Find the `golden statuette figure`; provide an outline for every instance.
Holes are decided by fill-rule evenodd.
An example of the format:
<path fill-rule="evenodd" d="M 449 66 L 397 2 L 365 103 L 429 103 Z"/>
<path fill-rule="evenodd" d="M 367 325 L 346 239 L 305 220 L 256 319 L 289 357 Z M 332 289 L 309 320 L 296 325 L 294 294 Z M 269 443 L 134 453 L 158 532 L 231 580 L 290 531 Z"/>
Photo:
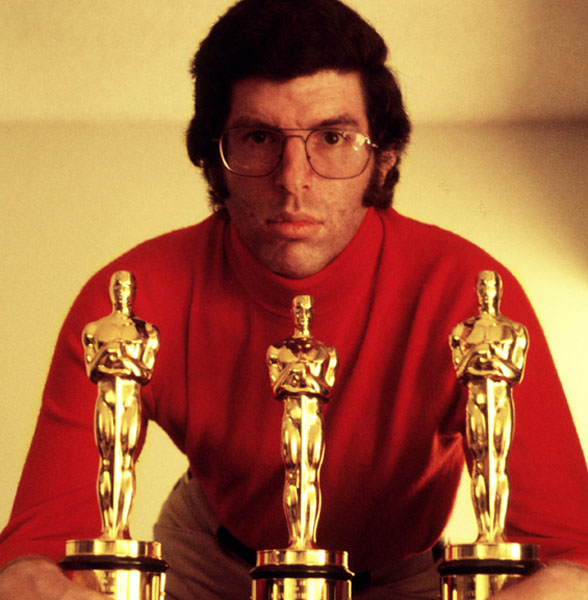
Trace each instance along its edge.
<path fill-rule="evenodd" d="M 310 324 L 313 314 L 313 298 L 307 294 L 293 298 L 294 334 L 279 344 L 269 346 L 267 353 L 267 363 L 273 394 L 284 406 L 281 431 L 282 455 L 285 471 L 283 502 L 289 535 L 289 546 L 282 550 L 266 550 L 258 552 L 256 568 L 252 571 L 253 583 L 253 600 L 292 600 L 300 598 L 307 600 L 346 600 L 351 597 L 350 580 L 352 573 L 347 569 L 347 552 L 320 550 L 316 544 L 316 535 L 321 503 L 319 476 L 324 453 L 322 405 L 329 400 L 334 382 L 338 359 L 336 349 L 312 338 Z"/>
<path fill-rule="evenodd" d="M 158 542 L 137 542 L 131 539 L 129 531 L 129 516 L 135 492 L 135 458 L 141 431 L 141 387 L 150 381 L 159 347 L 159 333 L 156 327 L 135 316 L 133 310 L 136 288 L 135 277 L 128 271 L 117 271 L 112 275 L 109 290 L 113 310 L 110 314 L 85 326 L 82 336 L 86 371 L 90 380 L 97 385 L 94 427 L 96 443 L 100 459 L 97 484 L 98 503 L 102 522 L 102 534 L 98 540 L 72 540 L 67 543 L 66 557 L 62 562 L 62 568 L 71 570 L 75 578 L 117 600 L 159 600 L 163 598 L 164 572 L 166 565 L 161 559 L 161 551 Z"/>
<path fill-rule="evenodd" d="M 282 427 L 282 454 L 286 472 L 283 501 L 289 533 L 289 548 L 303 550 L 315 548 L 316 532 L 320 510 L 320 496 L 319 473 L 324 454 L 322 403 L 328 401 L 334 381 L 338 357 L 335 349 L 313 339 L 309 329 L 312 312 L 312 300 L 310 296 L 296 296 L 294 300 L 295 330 L 293 336 L 277 346 L 270 346 L 267 353 L 269 375 L 275 397 L 284 404 Z"/>
<path fill-rule="evenodd" d="M 524 326 L 501 315 L 499 309 L 501 290 L 501 280 L 498 274 L 492 271 L 483 271 L 478 275 L 477 289 L 480 314 L 457 325 L 451 333 L 450 344 L 457 376 L 468 387 L 468 399 L 466 411 L 466 431 L 468 446 L 473 458 L 471 493 L 479 530 L 477 542 L 495 543 L 504 541 L 504 530 L 509 491 L 509 483 L 506 469 L 513 431 L 513 405 L 512 388 L 522 380 L 528 344 L 528 333 Z"/>
<path fill-rule="evenodd" d="M 156 327 L 135 317 L 132 308 L 136 287 L 133 275 L 127 271 L 119 271 L 114 274 L 111 281 L 110 293 L 113 309 L 111 314 L 86 326 L 82 335 L 87 373 L 90 379 L 97 384 L 98 391 L 95 413 L 95 437 L 101 460 L 98 479 L 98 497 L 103 526 L 102 540 L 130 539 L 128 521 L 135 490 L 135 455 L 141 427 L 141 410 L 140 387 L 150 381 L 159 345 L 159 334 Z"/>
<path fill-rule="evenodd" d="M 483 271 L 478 274 L 476 288 L 480 313 L 455 326 L 450 335 L 449 342 L 457 378 L 468 390 L 466 410 L 466 435 L 468 448 L 472 456 L 471 495 L 478 527 L 478 534 L 475 543 L 446 547 L 445 562 L 441 567 L 443 598 L 459 600 L 483 600 L 495 593 L 510 579 L 517 578 L 536 568 L 537 547 L 507 542 L 504 532 L 509 493 L 507 461 L 513 436 L 514 420 L 513 387 L 522 381 L 529 339 L 525 326 L 515 322 L 499 313 L 503 282 L 495 271 Z M 451 570 L 460 571 L 459 576 Z"/>

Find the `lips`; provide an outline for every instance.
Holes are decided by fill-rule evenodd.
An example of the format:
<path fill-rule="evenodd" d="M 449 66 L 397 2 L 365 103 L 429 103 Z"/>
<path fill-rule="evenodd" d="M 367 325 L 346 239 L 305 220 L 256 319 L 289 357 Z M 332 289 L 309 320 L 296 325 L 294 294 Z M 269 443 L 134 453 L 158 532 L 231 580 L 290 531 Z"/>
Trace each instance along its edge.
<path fill-rule="evenodd" d="M 303 239 L 312 236 L 317 233 L 321 226 L 321 222 L 310 215 L 302 214 L 293 214 L 285 213 L 271 218 L 267 219 L 268 228 L 277 236 L 288 239 Z"/>

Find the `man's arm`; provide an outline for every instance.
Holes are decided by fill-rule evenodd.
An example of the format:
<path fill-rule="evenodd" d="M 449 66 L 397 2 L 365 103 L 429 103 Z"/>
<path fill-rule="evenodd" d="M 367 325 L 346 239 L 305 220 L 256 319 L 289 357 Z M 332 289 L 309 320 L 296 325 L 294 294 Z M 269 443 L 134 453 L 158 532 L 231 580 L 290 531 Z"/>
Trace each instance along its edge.
<path fill-rule="evenodd" d="M 19 558 L 7 564 L 0 571 L 0 600 L 61 600 L 106 600 L 106 596 L 97 592 L 90 590 L 72 582 L 65 576 L 57 565 L 48 558 L 37 556 Z"/>
<path fill-rule="evenodd" d="M 501 591 L 493 597 L 497 600 L 577 600 L 588 598 L 588 569 L 572 562 L 563 562 L 550 565 L 531 576 Z"/>

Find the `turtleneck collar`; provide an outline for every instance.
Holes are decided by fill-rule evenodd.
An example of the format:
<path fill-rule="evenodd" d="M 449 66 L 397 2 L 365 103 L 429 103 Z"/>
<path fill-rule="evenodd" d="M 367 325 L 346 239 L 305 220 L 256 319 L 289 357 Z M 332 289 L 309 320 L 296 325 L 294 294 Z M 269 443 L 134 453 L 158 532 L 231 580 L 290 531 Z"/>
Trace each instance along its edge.
<path fill-rule="evenodd" d="M 344 250 L 322 270 L 311 276 L 297 279 L 289 278 L 276 274 L 263 265 L 247 248 L 230 222 L 225 237 L 225 246 L 230 266 L 243 287 L 252 298 L 266 309 L 280 315 L 289 314 L 292 298 L 297 295 L 306 294 L 313 296 L 315 314 L 324 314 L 346 300 L 346 295 L 351 294 L 367 285 L 371 279 L 378 259 L 383 239 L 383 225 L 375 209 L 369 208 L 356 234 Z"/>

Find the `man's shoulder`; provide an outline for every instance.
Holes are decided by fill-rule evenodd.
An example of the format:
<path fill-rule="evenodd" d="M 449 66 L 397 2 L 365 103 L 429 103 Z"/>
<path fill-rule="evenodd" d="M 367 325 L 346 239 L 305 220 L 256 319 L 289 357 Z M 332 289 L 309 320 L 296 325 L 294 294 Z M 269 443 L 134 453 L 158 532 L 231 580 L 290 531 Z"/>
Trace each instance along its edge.
<path fill-rule="evenodd" d="M 147 297 L 150 301 L 165 302 L 171 296 L 178 300 L 187 296 L 197 274 L 204 272 L 209 261 L 213 259 L 218 252 L 218 247 L 222 242 L 225 223 L 220 215 L 211 215 L 200 223 L 172 231 L 144 241 L 124 253 L 97 271 L 84 286 L 74 305 L 90 303 L 90 299 L 94 298 L 102 305 L 109 303 L 108 294 L 110 278 L 113 272 L 123 270 L 131 271 L 137 280 L 137 311 Z"/>
<path fill-rule="evenodd" d="M 437 265 L 448 264 L 456 265 L 460 264 L 472 266 L 487 264 L 486 268 L 491 269 L 502 266 L 490 254 L 475 243 L 455 233 L 431 223 L 426 223 L 401 214 L 394 209 L 388 209 L 380 212 L 380 216 L 389 235 L 388 237 L 392 247 L 406 256 L 410 256 L 416 261 L 424 264 L 433 263 Z"/>
<path fill-rule="evenodd" d="M 464 316 L 477 311 L 475 286 L 479 271 L 490 270 L 498 272 L 502 279 L 505 292 L 503 303 L 505 313 L 517 320 L 528 318 L 530 305 L 520 284 L 511 270 L 474 242 L 448 230 L 401 215 L 396 210 L 381 211 L 380 217 L 384 223 L 385 239 L 383 254 L 386 278 L 400 279 L 404 285 L 404 290 L 412 290 L 422 300 L 442 303 L 447 307 L 453 307 L 463 303 L 471 305 L 468 311 L 463 311 Z"/>
<path fill-rule="evenodd" d="M 172 261 L 179 261 L 192 260 L 198 253 L 203 251 L 213 243 L 218 240 L 221 235 L 224 221 L 219 215 L 213 214 L 199 223 L 168 232 L 146 240 L 140 243 L 124 253 L 111 264 L 113 264 L 126 260 L 146 260 L 158 262 L 162 260 L 169 264 Z"/>
<path fill-rule="evenodd" d="M 401 240 L 410 243 L 418 239 L 421 243 L 434 246 L 448 247 L 451 250 L 463 248 L 469 250 L 485 252 L 473 242 L 464 238 L 460 235 L 434 224 L 418 220 L 412 217 L 406 216 L 400 213 L 395 209 L 390 208 L 379 212 L 381 217 L 388 227 L 392 227 Z"/>

